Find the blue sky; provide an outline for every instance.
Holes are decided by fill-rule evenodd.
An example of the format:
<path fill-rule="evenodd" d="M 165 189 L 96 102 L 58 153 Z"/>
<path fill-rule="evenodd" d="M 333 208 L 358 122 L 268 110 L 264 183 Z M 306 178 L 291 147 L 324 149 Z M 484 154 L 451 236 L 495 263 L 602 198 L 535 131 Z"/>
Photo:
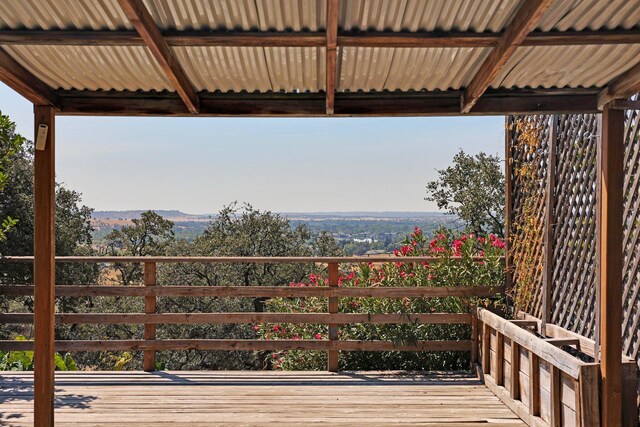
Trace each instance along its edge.
<path fill-rule="evenodd" d="M 210 213 L 235 200 L 252 203 L 256 208 L 284 212 L 361 211 L 432 211 L 438 208 L 424 200 L 426 182 L 436 177 L 436 169 L 446 167 L 459 149 L 472 154 L 480 151 L 503 156 L 504 117 L 426 118 L 293 118 L 289 119 L 249 118 L 131 118 L 57 117 L 56 122 L 56 178 L 83 195 L 84 203 L 98 210 L 161 209 L 177 209 L 190 213 Z M 0 111 L 16 122 L 18 131 L 28 138 L 33 136 L 32 105 L 0 82 Z"/>

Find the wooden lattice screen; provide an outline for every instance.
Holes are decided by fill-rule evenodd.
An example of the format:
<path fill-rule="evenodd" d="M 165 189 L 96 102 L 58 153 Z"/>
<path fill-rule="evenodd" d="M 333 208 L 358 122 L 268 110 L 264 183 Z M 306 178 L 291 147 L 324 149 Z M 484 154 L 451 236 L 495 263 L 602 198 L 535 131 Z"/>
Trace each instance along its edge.
<path fill-rule="evenodd" d="M 576 115 L 509 116 L 507 123 L 507 149 L 511 159 L 507 168 L 511 184 L 510 197 L 506 199 L 511 205 L 511 213 L 509 234 L 512 239 L 528 237 L 531 245 L 511 244 L 511 259 L 513 264 L 524 259 L 531 265 L 528 288 L 532 288 L 532 296 L 525 310 L 537 316 L 543 316 L 544 306 L 543 285 L 547 270 L 551 298 L 548 309 L 551 322 L 591 338 L 596 334 L 597 314 L 596 239 L 597 149 L 600 124 L 598 115 Z M 623 349 L 629 356 L 638 358 L 640 341 L 640 111 L 628 109 L 625 126 L 625 175 L 624 234 Z M 521 143 L 522 136 L 516 127 L 517 122 L 534 123 L 538 142 L 533 148 Z M 538 194 L 530 189 L 523 191 L 518 170 L 524 165 L 533 166 Z M 548 217 L 552 225 L 548 247 L 545 247 L 545 221 Z M 525 221 L 529 222 L 528 231 L 536 230 L 538 235 L 521 236 Z M 512 282 L 517 286 L 521 285 L 518 272 L 514 271 Z M 537 207 L 524 215 L 528 204 Z M 546 205 L 550 201 L 554 209 L 549 213 Z M 549 187 L 553 187 L 552 194 L 548 192 Z"/>

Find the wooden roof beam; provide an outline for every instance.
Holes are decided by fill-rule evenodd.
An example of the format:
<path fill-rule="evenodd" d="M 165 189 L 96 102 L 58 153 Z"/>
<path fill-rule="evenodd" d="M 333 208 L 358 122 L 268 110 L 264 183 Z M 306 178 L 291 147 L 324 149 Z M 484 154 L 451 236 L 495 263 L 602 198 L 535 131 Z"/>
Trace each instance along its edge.
<path fill-rule="evenodd" d="M 552 4 L 553 0 L 526 0 L 517 12 L 500 39 L 497 45 L 491 52 L 479 69 L 465 91 L 461 101 L 461 109 L 462 113 L 468 113 L 474 106 L 482 95 L 502 70 L 512 56 L 528 35 L 536 26 L 541 17 Z"/>
<path fill-rule="evenodd" d="M 265 32 L 243 31 L 234 32 L 201 30 L 183 31 L 170 30 L 161 32 L 168 46 L 217 46 L 240 47 L 325 47 L 327 35 L 323 32 Z M 500 33 L 448 32 L 413 32 L 351 31 L 338 31 L 337 46 L 360 47 L 407 47 L 426 48 L 449 47 L 495 47 L 503 34 Z M 146 44 L 136 31 L 52 30 L 0 30 L 0 45 L 100 46 L 143 46 Z M 537 32 L 530 33 L 520 46 L 561 46 L 586 45 L 640 44 L 640 29 Z"/>
<path fill-rule="evenodd" d="M 335 116 L 367 116 L 372 117 L 395 116 L 460 116 L 460 91 L 448 92 L 435 91 L 430 93 L 336 93 L 334 111 Z M 213 117 L 232 116 L 261 117 L 320 117 L 326 115 L 326 95 L 319 93 L 298 93 L 233 94 L 201 93 L 200 98 L 200 115 Z M 189 116 L 188 112 L 178 96 L 173 93 L 164 93 L 85 91 L 59 91 L 62 115 L 149 116 Z M 477 115 L 530 114 L 543 113 L 597 113 L 597 90 L 574 90 L 560 89 L 538 90 L 497 90 L 489 89 L 470 114 Z"/>
<path fill-rule="evenodd" d="M 637 93 L 640 93 L 640 61 L 636 65 L 611 81 L 600 93 L 598 97 L 598 106 L 601 108 L 610 102 L 615 99 L 626 99 Z"/>
<path fill-rule="evenodd" d="M 149 12 L 146 8 L 142 0 L 117 0 L 125 14 L 155 58 L 171 83 L 192 114 L 197 114 L 199 111 L 199 101 L 197 93 L 174 55 L 169 48 L 160 31 Z"/>
<path fill-rule="evenodd" d="M 337 44 L 338 28 L 339 6 L 339 0 L 327 0 L 326 40 L 326 115 L 333 115 L 334 111 L 336 83 L 337 77 L 336 67 L 337 59 Z"/>
<path fill-rule="evenodd" d="M 1 81 L 34 104 L 44 106 L 52 106 L 57 108 L 59 102 L 58 98 L 53 89 L 40 80 L 8 54 L 4 49 L 0 48 L 0 81 Z"/>

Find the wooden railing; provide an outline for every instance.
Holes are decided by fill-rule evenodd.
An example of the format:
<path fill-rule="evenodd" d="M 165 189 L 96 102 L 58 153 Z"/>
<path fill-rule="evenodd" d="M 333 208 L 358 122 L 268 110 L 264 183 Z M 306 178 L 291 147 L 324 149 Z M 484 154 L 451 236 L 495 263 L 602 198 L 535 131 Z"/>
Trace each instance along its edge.
<path fill-rule="evenodd" d="M 403 262 L 402 263 L 438 262 L 439 258 L 417 257 L 57 257 L 56 263 L 140 263 L 144 265 L 144 284 L 133 286 L 79 285 L 55 285 L 56 297 L 94 297 L 101 296 L 144 297 L 145 313 L 60 313 L 55 316 L 56 324 L 143 324 L 144 340 L 56 340 L 56 351 L 144 350 L 144 370 L 155 370 L 155 352 L 169 350 L 319 350 L 328 352 L 328 371 L 338 371 L 338 351 L 470 351 L 475 348 L 469 340 L 424 341 L 408 342 L 341 340 L 338 333 L 340 325 L 357 323 L 368 324 L 393 324 L 412 323 L 435 324 L 467 324 L 473 326 L 471 313 L 339 313 L 339 298 L 360 297 L 387 298 L 399 299 L 406 298 L 478 297 L 485 298 L 504 292 L 503 286 L 409 287 L 339 287 L 339 264 Z M 328 272 L 328 286 L 306 287 L 273 286 L 159 286 L 156 282 L 156 267 L 158 263 L 277 264 L 312 263 L 326 265 Z M 328 313 L 276 313 L 254 312 L 228 313 L 156 313 L 156 299 L 163 297 L 319 297 L 328 298 Z M 327 340 L 193 339 L 156 339 L 156 324 L 235 324 L 262 323 L 291 323 L 328 324 L 329 335 Z M 0 285 L 0 295 L 13 296 L 31 296 L 34 292 L 34 285 Z M 0 315 L 0 323 L 33 323 L 33 313 L 5 313 Z M 33 350 L 33 341 L 0 341 L 0 350 Z M 33 262 L 33 257 L 6 257 L 1 262 Z"/>
<path fill-rule="evenodd" d="M 486 385 L 523 420 L 530 426 L 600 426 L 599 387 L 599 364 L 593 361 L 586 361 L 571 354 L 560 347 L 571 347 L 589 357 L 594 357 L 595 343 L 589 339 L 552 324 L 543 325 L 539 319 L 522 313 L 518 320 L 507 320 L 485 309 L 477 308 L 478 353 L 480 365 Z M 633 425 L 638 416 L 634 414 L 636 381 L 634 360 L 621 355 L 629 394 L 623 390 L 625 426 Z"/>

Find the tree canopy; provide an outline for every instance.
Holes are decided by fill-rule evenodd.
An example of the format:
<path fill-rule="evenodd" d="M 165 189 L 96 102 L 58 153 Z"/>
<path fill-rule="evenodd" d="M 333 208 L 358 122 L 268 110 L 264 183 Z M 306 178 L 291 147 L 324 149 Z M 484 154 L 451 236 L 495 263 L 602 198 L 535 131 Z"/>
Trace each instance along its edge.
<path fill-rule="evenodd" d="M 481 152 L 475 155 L 470 155 L 461 150 L 453 157 L 453 164 L 445 169 L 438 170 L 438 179 L 427 183 L 425 200 L 435 202 L 440 209 L 444 209 L 458 216 L 466 225 L 469 230 L 477 234 L 488 233 L 493 233 L 500 236 L 504 235 L 504 210 L 505 200 L 504 191 L 505 185 L 504 176 L 501 165 L 502 161 L 499 157 Z"/>

